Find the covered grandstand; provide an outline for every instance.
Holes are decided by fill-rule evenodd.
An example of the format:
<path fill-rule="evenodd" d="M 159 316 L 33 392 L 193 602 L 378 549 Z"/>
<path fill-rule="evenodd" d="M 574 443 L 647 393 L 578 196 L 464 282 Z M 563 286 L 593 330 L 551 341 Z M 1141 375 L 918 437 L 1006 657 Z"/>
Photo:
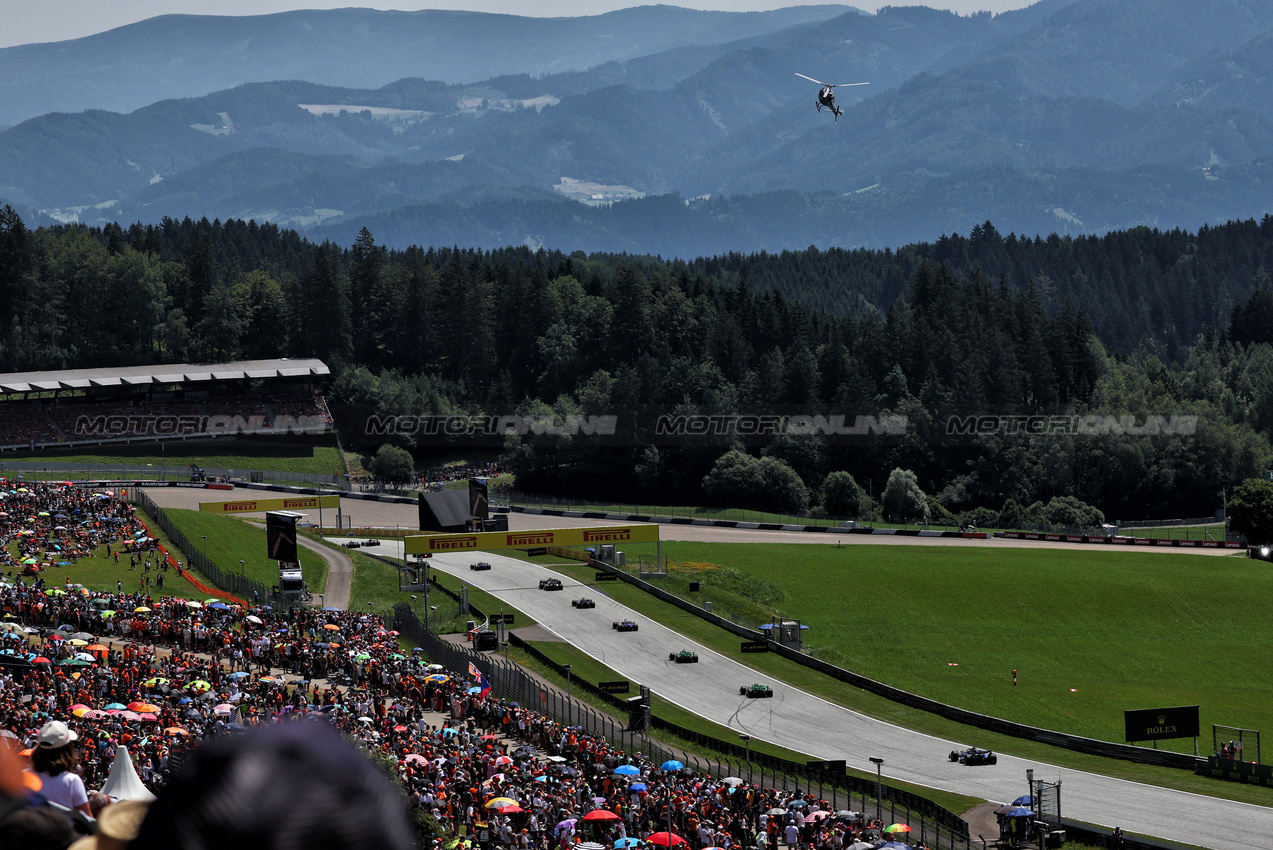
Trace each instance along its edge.
<path fill-rule="evenodd" d="M 176 364 L 0 374 L 0 451 L 25 451 L 47 448 L 224 436 L 322 435 L 332 430 L 332 420 L 322 394 L 331 370 L 319 359 L 278 359 L 217 363 Z"/>

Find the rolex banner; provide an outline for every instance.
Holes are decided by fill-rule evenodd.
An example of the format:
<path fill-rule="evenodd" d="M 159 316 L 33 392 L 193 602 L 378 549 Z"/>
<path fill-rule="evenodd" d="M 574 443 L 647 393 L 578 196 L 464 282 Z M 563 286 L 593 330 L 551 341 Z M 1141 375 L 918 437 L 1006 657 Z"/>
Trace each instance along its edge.
<path fill-rule="evenodd" d="M 1199 705 L 1155 709 L 1133 710 L 1125 710 L 1125 738 L 1127 742 L 1195 737 L 1200 735 Z"/>
<path fill-rule="evenodd" d="M 641 525 L 562 528 L 513 532 L 481 532 L 462 534 L 415 535 L 404 537 L 404 552 L 409 555 L 414 554 L 468 551 L 534 548 L 552 546 L 575 547 L 597 547 L 603 544 L 618 545 L 641 542 L 655 542 L 659 540 L 659 526 L 652 524 Z"/>

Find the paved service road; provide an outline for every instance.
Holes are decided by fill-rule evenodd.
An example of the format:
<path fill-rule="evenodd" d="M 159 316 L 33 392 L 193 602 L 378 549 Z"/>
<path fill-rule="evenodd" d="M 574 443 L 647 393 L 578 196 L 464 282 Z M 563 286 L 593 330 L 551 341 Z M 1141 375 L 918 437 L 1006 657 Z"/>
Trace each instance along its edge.
<path fill-rule="evenodd" d="M 1001 755 L 996 766 L 970 767 L 947 761 L 948 752 L 978 743 L 945 741 L 860 715 L 783 684 L 765 681 L 752 669 L 695 644 L 664 627 L 608 599 L 602 590 L 565 579 L 563 591 L 538 591 L 538 579 L 561 574 L 494 553 L 435 555 L 430 564 L 500 598 L 635 683 L 646 684 L 660 697 L 738 731 L 823 759 L 844 759 L 860 769 L 871 770 L 868 757 L 884 758 L 883 773 L 890 778 L 1004 802 L 1026 793 L 1025 769 L 1034 767 L 1036 779 L 1062 780 L 1062 811 L 1067 817 L 1222 850 L 1265 850 L 1273 845 L 1273 809 L 1228 801 L 1120 780 Z M 773 699 L 749 699 L 739 696 L 739 687 L 758 681 L 773 685 Z M 701 659 L 696 665 L 678 665 L 668 660 L 669 652 L 694 649 Z M 612 621 L 626 618 L 639 623 L 639 632 L 619 633 L 612 628 Z M 582 595 L 596 600 L 596 609 L 579 611 L 569 602 Z M 469 571 L 469 563 L 480 558 L 493 564 L 491 571 Z M 390 555 L 394 547 L 383 547 L 381 554 Z"/>

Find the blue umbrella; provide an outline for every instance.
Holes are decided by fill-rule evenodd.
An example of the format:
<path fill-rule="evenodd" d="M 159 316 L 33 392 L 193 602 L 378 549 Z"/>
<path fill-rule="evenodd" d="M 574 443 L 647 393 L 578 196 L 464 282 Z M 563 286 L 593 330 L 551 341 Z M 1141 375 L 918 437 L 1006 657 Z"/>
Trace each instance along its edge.
<path fill-rule="evenodd" d="M 1013 806 L 1023 806 L 1028 807 L 1032 805 L 1032 796 L 1028 794 L 1017 797 L 1012 803 Z"/>
<path fill-rule="evenodd" d="M 682 762 L 675 760 L 667 760 L 661 766 L 661 770 L 670 771 L 680 770 L 684 768 L 684 766 Z"/>
<path fill-rule="evenodd" d="M 468 695 L 480 694 L 482 689 L 476 686 L 474 686 L 467 689 L 465 693 Z"/>
<path fill-rule="evenodd" d="M 219 602 L 209 603 L 205 607 L 213 609 L 222 610 L 229 610 L 229 606 L 223 603 Z"/>
<path fill-rule="evenodd" d="M 628 837 L 617 840 L 613 845 L 616 850 L 623 850 L 626 848 L 636 848 L 644 843 L 638 838 L 632 837 Z"/>
<path fill-rule="evenodd" d="M 243 671 L 240 671 L 228 674 L 227 678 L 236 679 L 246 677 L 251 673 Z"/>
<path fill-rule="evenodd" d="M 629 788 L 630 791 L 639 792 L 648 790 L 647 784 L 643 783 L 633 783 Z"/>
<path fill-rule="evenodd" d="M 640 769 L 633 765 L 619 765 L 614 771 L 615 775 L 630 776 L 640 775 Z"/>
<path fill-rule="evenodd" d="M 1015 807 L 1006 813 L 1005 817 L 1013 818 L 1028 817 L 1033 817 L 1037 814 L 1032 810 L 1022 807 Z"/>

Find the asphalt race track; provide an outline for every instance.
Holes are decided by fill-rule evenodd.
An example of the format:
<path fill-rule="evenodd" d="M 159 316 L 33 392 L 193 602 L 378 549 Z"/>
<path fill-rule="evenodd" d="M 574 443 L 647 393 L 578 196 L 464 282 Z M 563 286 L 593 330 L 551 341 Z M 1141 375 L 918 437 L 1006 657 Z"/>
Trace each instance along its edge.
<path fill-rule="evenodd" d="M 649 685 L 657 696 L 739 731 L 822 759 L 845 759 L 858 769 L 872 770 L 868 757 L 883 757 L 883 775 L 912 783 L 1005 802 L 1027 792 L 1025 769 L 1034 767 L 1036 779 L 1062 782 L 1062 812 L 1066 817 L 1223 850 L 1273 847 L 1273 809 L 1130 782 L 1001 755 L 996 766 L 969 767 L 947 761 L 948 752 L 978 743 L 945 741 L 869 718 L 780 683 L 765 681 L 752 669 L 684 639 L 675 632 L 607 599 L 603 590 L 563 578 L 563 591 L 538 591 L 538 580 L 559 573 L 492 553 L 481 554 L 492 566 L 491 571 L 473 572 L 467 566 L 477 555 L 434 555 L 430 564 L 500 598 L 635 683 Z M 774 686 L 771 700 L 739 697 L 738 687 L 758 681 Z M 696 665 L 678 665 L 668 660 L 669 652 L 693 648 L 701 659 Z M 639 623 L 639 632 L 618 633 L 611 623 L 626 617 Z M 582 611 L 571 608 L 570 601 L 581 596 L 593 598 L 598 607 Z M 395 547 L 382 546 L 381 555 L 390 555 Z"/>

